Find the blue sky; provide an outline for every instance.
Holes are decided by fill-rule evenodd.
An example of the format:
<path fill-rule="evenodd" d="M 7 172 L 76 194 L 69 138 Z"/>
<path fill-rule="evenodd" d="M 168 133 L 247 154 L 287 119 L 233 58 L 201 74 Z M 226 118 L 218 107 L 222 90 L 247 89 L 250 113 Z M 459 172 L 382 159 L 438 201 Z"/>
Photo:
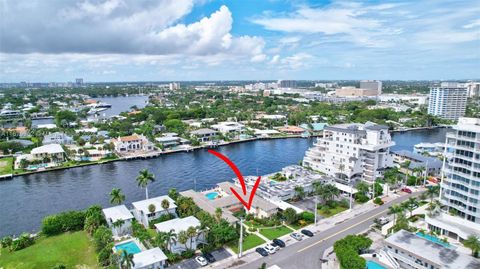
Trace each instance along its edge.
<path fill-rule="evenodd" d="M 351 79 L 463 79 L 480 78 L 480 4 L 476 1 L 329 1 L 233 0 L 229 1 L 187 0 L 134 1 L 126 0 L 0 0 L 1 19 L 0 30 L 0 82 L 35 81 L 71 81 L 78 76 L 87 81 L 251 80 L 278 79 L 316 79 L 320 80 Z"/>

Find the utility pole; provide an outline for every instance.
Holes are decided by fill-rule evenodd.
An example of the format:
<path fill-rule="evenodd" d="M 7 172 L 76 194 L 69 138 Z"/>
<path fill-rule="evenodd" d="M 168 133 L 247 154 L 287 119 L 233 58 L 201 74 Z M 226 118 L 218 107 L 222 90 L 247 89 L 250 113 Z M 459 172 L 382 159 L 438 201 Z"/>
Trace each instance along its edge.
<path fill-rule="evenodd" d="M 426 161 L 425 172 L 424 181 L 423 186 L 426 187 L 426 182 L 428 175 L 428 160 Z"/>
<path fill-rule="evenodd" d="M 316 227 L 317 223 L 317 215 L 318 207 L 317 209 L 318 205 L 318 199 L 316 195 L 315 197 L 315 201 L 314 216 L 314 223 Z"/>
<path fill-rule="evenodd" d="M 350 210 L 352 210 L 352 204 L 353 190 L 352 183 L 351 181 L 349 182 L 350 192 L 349 207 Z"/>
<path fill-rule="evenodd" d="M 239 247 L 239 253 L 238 258 L 241 258 L 243 254 L 243 223 L 244 219 L 243 216 L 240 220 L 240 230 Z"/>

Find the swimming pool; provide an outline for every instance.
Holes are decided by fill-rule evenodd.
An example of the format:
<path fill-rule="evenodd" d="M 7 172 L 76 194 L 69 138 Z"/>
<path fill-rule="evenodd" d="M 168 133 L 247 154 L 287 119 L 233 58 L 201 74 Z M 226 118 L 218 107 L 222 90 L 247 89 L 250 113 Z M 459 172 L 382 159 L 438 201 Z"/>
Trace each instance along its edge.
<path fill-rule="evenodd" d="M 219 194 L 218 192 L 210 192 L 204 195 L 210 200 L 213 200 L 217 198 Z"/>
<path fill-rule="evenodd" d="M 368 262 L 367 260 L 367 269 L 388 269 L 379 264 L 374 261 L 369 260 Z"/>
<path fill-rule="evenodd" d="M 444 242 L 439 238 L 438 237 L 427 234 L 421 233 L 422 232 L 417 232 L 416 235 L 430 241 L 441 245 L 447 248 L 450 248 L 451 245 L 449 243 L 445 242 Z"/>
<path fill-rule="evenodd" d="M 136 242 L 132 240 L 127 242 L 114 246 L 116 247 L 114 248 L 118 251 L 120 250 L 125 251 L 130 254 L 136 254 L 141 252 L 141 250 L 139 246 L 135 243 Z"/>

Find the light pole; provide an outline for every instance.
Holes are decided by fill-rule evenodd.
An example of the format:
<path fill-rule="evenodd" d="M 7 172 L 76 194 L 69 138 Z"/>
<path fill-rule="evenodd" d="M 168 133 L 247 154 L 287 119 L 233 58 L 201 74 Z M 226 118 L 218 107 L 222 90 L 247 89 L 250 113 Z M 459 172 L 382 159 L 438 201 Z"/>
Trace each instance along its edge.
<path fill-rule="evenodd" d="M 423 186 L 426 187 L 426 182 L 428 175 L 428 159 L 426 162 L 425 170 L 425 174 L 424 179 Z"/>
<path fill-rule="evenodd" d="M 316 195 L 315 197 L 315 201 L 314 216 L 314 223 L 316 227 L 317 223 L 317 214 L 318 208 L 317 210 L 318 204 L 318 199 Z"/>
<path fill-rule="evenodd" d="M 243 254 L 243 223 L 244 219 L 243 216 L 240 220 L 240 230 L 239 247 L 239 253 L 238 258 L 241 258 Z"/>
<path fill-rule="evenodd" d="M 352 210 L 352 202 L 353 190 L 352 183 L 351 181 L 349 182 L 350 192 L 349 207 L 350 210 Z"/>

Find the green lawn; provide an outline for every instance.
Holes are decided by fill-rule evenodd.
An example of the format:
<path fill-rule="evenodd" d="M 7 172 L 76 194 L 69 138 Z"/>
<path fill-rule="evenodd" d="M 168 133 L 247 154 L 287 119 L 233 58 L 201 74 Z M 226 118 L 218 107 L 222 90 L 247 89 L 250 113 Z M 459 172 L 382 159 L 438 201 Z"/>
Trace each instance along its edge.
<path fill-rule="evenodd" d="M 337 214 L 348 209 L 348 208 L 343 207 L 339 206 L 337 206 L 333 208 L 328 208 L 328 210 L 326 210 L 326 206 L 325 206 L 318 210 L 318 214 L 319 214 L 324 217 L 327 218 Z"/>
<path fill-rule="evenodd" d="M 5 158 L 1 158 L 0 161 L 0 175 L 12 174 L 13 172 L 13 166 L 14 158 L 12 157 L 7 157 Z"/>
<path fill-rule="evenodd" d="M 271 240 L 282 236 L 290 233 L 292 230 L 285 226 L 281 226 L 276 228 L 262 229 L 260 230 L 260 234 Z"/>
<path fill-rule="evenodd" d="M 87 235 L 83 230 L 78 232 L 61 234 L 61 235 L 49 237 L 41 237 L 30 247 L 14 252 L 10 252 L 6 249 L 0 249 L 0 268 L 8 269 L 9 268 L 24 269 L 33 268 L 51 268 L 58 264 L 62 264 L 69 268 L 101 268 L 98 264 L 94 247 Z"/>
<path fill-rule="evenodd" d="M 258 236 L 254 234 L 250 234 L 244 238 L 243 245 L 243 251 L 253 248 L 266 242 L 261 238 Z M 238 253 L 238 241 L 236 240 L 227 244 L 235 253 Z"/>

